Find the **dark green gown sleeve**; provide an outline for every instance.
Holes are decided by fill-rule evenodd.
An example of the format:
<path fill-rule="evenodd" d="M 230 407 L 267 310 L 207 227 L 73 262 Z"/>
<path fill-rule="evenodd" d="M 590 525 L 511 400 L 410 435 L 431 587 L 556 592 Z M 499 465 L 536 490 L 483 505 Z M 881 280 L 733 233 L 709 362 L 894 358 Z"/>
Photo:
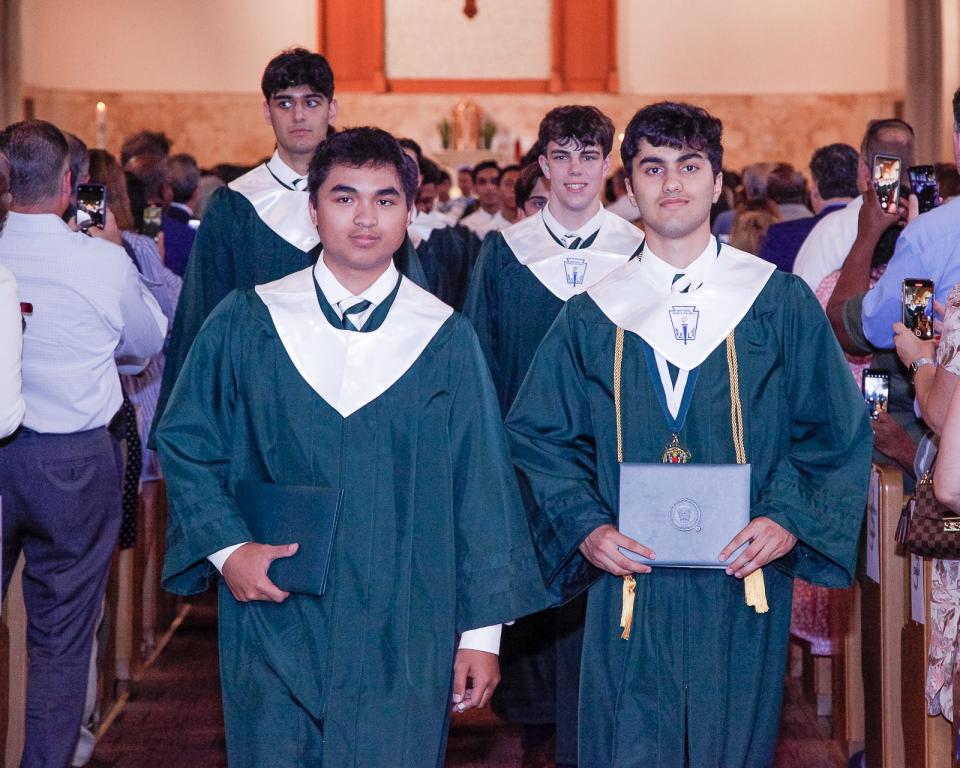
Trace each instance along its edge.
<path fill-rule="evenodd" d="M 528 505 L 530 527 L 533 534 L 543 576 L 554 595 L 566 601 L 585 588 L 601 573 L 579 552 L 579 546 L 589 533 L 601 525 L 616 524 L 616 516 L 601 496 L 596 484 L 597 470 L 595 435 L 575 332 L 575 301 L 565 304 L 540 346 L 506 421 L 511 452 L 524 492 L 532 498 L 533 504 Z"/>
<path fill-rule="evenodd" d="M 457 632 L 513 620 L 546 608 L 549 602 L 537 562 L 510 457 L 494 390 L 473 332 L 468 323 L 460 319 L 466 343 L 462 344 L 462 366 L 454 386 L 450 410 L 450 439 L 457 563 Z"/>
<path fill-rule="evenodd" d="M 498 348 L 498 333 L 500 321 L 499 304 L 499 294 L 497 280 L 503 261 L 500 249 L 507 249 L 507 244 L 498 232 L 495 237 L 488 238 L 480 249 L 471 276 L 463 311 L 474 327 L 482 351 L 495 385 L 499 391 L 501 387 L 501 374 L 497 352 Z"/>
<path fill-rule="evenodd" d="M 752 510 L 752 517 L 766 516 L 799 537 L 794 551 L 777 563 L 790 574 L 825 587 L 849 586 L 855 573 L 860 528 L 865 507 L 872 452 L 873 436 L 866 408 L 827 319 L 811 290 L 799 279 L 792 278 L 784 291 L 782 353 L 784 357 L 790 425 L 789 450 L 769 472 Z"/>
<path fill-rule="evenodd" d="M 217 573 L 207 556 L 225 547 L 253 539 L 229 490 L 228 473 L 234 447 L 232 434 L 237 396 L 237 373 L 241 364 L 238 340 L 243 338 L 246 297 L 235 291 L 219 304 L 198 334 L 171 395 L 170 403 L 159 423 L 157 441 L 160 458 L 166 480 L 170 506 L 165 559 L 162 578 L 164 589 L 179 594 L 193 594 L 205 590 Z"/>
<path fill-rule="evenodd" d="M 400 273 L 425 290 L 429 290 L 427 278 L 416 249 L 408 236 L 405 236 L 404 241 L 400 248 L 394 255 L 394 263 Z"/>

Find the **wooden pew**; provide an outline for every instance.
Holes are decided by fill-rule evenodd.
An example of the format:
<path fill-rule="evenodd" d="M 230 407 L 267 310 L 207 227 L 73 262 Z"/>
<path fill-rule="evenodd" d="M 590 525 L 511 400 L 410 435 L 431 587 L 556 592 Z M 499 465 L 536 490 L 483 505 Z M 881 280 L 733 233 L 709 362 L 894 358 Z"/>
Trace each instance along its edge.
<path fill-rule="evenodd" d="M 850 588 L 830 591 L 830 624 L 834 653 L 831 658 L 832 716 L 833 739 L 839 743 L 844 754 L 849 756 L 863 749 L 865 724 L 862 661 L 861 611 L 861 595 L 859 583 Z"/>
<path fill-rule="evenodd" d="M 927 716 L 925 685 L 927 658 L 931 632 L 930 602 L 931 560 L 910 555 L 906 589 L 907 617 L 902 633 L 902 674 L 903 738 L 906 745 L 905 768 L 952 768 L 952 730 L 950 724 L 943 716 Z"/>
<path fill-rule="evenodd" d="M 862 660 L 865 712 L 865 753 L 868 768 L 899 768 L 905 764 L 905 749 L 902 723 L 901 668 L 901 633 L 908 614 L 905 591 L 907 572 L 907 560 L 896 548 L 894 534 L 903 503 L 902 475 L 899 469 L 888 465 L 873 465 L 868 502 L 865 547 L 865 574 L 861 580 L 861 614 Z"/>

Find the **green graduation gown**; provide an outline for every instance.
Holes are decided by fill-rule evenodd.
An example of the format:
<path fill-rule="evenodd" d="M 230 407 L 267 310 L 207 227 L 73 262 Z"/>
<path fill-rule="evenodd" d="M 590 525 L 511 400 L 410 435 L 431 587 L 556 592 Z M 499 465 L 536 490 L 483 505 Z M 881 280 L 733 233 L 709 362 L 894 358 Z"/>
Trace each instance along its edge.
<path fill-rule="evenodd" d="M 436 296 L 456 310 L 461 311 L 465 301 L 471 273 L 480 249 L 480 241 L 471 231 L 461 226 L 448 226 L 433 230 L 429 237 L 423 239 L 416 248 L 426 276 L 428 289 Z"/>
<path fill-rule="evenodd" d="M 249 198 L 230 187 L 222 187 L 213 193 L 194 242 L 188 262 L 171 334 L 165 354 L 166 360 L 154 425 L 156 427 L 194 339 L 210 312 L 231 290 L 252 288 L 292 273 L 314 263 L 322 248 L 314 233 L 314 241 L 299 239 L 299 246 L 266 224 Z M 426 285 L 426 278 L 412 243 L 407 239 L 393 259 L 398 269 L 419 285 Z M 262 177 L 265 166 L 259 166 L 237 182 L 255 174 Z"/>
<path fill-rule="evenodd" d="M 471 281 L 464 312 L 474 325 L 494 381 L 503 415 L 509 411 L 538 347 L 570 293 L 601 279 L 612 264 L 622 264 L 640 245 L 643 235 L 636 227 L 605 211 L 597 237 L 586 240 L 583 249 L 565 251 L 550 234 L 540 214 L 526 218 L 504 232 L 491 232 L 484 241 Z M 569 763 L 575 762 L 576 746 L 578 686 L 584 602 L 578 599 L 504 628 L 501 654 L 502 682 L 494 694 L 493 705 L 498 714 L 511 721 L 526 724 L 557 724 L 557 760 Z M 588 260 L 584 284 L 570 288 L 562 262 L 564 254 Z M 536 272 L 527 264 L 542 256 L 553 259 L 553 269 Z M 595 257 L 586 249 L 598 244 L 603 255 Z M 517 254 L 509 242 L 522 246 L 525 252 Z M 613 258 L 607 255 L 611 251 L 619 255 Z"/>
<path fill-rule="evenodd" d="M 545 577 L 552 588 L 572 595 L 589 583 L 580 704 L 579 768 L 667 767 L 766 768 L 772 765 L 778 732 L 794 576 L 828 587 L 848 586 L 854 573 L 873 439 L 862 399 L 847 371 L 842 353 L 812 292 L 794 276 L 775 272 L 735 328 L 747 459 L 752 465 L 752 516 L 769 516 L 799 538 L 795 550 L 764 570 L 770 612 L 760 615 L 744 604 L 744 584 L 720 570 L 657 569 L 637 578 L 633 629 L 629 640 L 621 640 L 622 579 L 596 570 L 577 549 L 584 538 L 599 525 L 617 523 L 619 471 L 612 386 L 615 327 L 588 293 L 569 300 L 545 338 L 507 419 L 512 455 L 524 485 L 538 503 L 530 521 Z M 662 408 L 663 388 L 643 339 L 627 331 L 622 367 L 624 462 L 657 462 L 671 437 Z M 689 411 L 679 439 L 698 462 L 735 463 L 726 354 L 722 343 L 699 365 L 693 386 L 688 385 Z"/>
<path fill-rule="evenodd" d="M 458 632 L 507 621 L 545 607 L 546 595 L 521 503 L 492 386 L 469 322 L 404 278 L 392 298 L 379 305 L 359 335 L 373 346 L 351 346 L 341 370 L 330 374 L 343 348 L 331 343 L 326 320 L 308 268 L 274 283 L 274 292 L 234 291 L 213 312 L 196 339 L 157 432 L 172 507 L 162 583 L 180 595 L 202 591 L 218 576 L 207 555 L 252 538 L 232 494 L 241 479 L 344 489 L 344 498 L 324 597 L 293 594 L 282 604 L 236 601 L 223 583 L 220 590 L 221 669 L 230 766 L 441 766 Z M 384 366 L 398 346 L 411 350 L 399 367 Z M 276 315 L 288 301 L 300 302 L 292 313 Z M 423 317 L 437 317 L 441 317 L 422 333 Z M 375 369 L 387 378 L 364 376 Z"/>

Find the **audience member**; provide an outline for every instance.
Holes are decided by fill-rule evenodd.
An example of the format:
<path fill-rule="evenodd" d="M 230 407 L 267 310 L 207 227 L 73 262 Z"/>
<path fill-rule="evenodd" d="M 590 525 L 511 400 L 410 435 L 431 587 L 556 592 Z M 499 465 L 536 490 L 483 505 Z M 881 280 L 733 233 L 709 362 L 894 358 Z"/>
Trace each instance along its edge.
<path fill-rule="evenodd" d="M 88 152 L 86 144 L 75 134 L 64 132 L 69 148 L 69 164 L 72 182 L 72 188 L 70 204 L 64 215 L 65 222 L 75 218 L 76 211 L 78 187 L 89 182 Z"/>
<path fill-rule="evenodd" d="M 176 154 L 166 160 L 167 177 L 172 199 L 164 209 L 161 227 L 164 247 L 164 262 L 168 268 L 178 276 L 183 276 L 199 223 L 195 213 L 198 205 L 200 192 L 200 171 L 195 159 L 190 154 Z"/>
<path fill-rule="evenodd" d="M 4 490 L 2 587 L 5 593 L 21 550 L 26 553 L 23 586 L 28 619 L 27 639 L 29 660 L 23 765 L 65 766 L 71 761 L 80 730 L 92 641 L 120 523 L 120 457 L 106 427 L 123 402 L 118 372 L 137 372 L 162 348 L 167 322 L 123 249 L 107 241 L 119 237 L 112 214 L 108 214 L 105 229 L 90 228 L 90 236 L 71 230 L 60 218 L 69 204 L 72 186 L 66 138 L 55 126 L 42 120 L 13 123 L 0 133 L 0 147 L 11 164 L 12 207 L 0 243 L 0 262 L 17 277 L 21 299 L 34 305 L 23 339 L 23 392 L 26 408 L 22 429 L 0 449 L 0 485 Z"/>
<path fill-rule="evenodd" d="M 747 203 L 735 212 L 729 243 L 734 248 L 756 255 L 762 246 L 769 227 L 781 220 L 779 206 L 772 200 L 763 200 Z"/>
<path fill-rule="evenodd" d="M 936 496 L 954 511 L 960 514 L 960 389 L 955 388 L 952 395 L 944 417 L 936 472 L 934 478 Z M 939 366 L 955 378 L 960 376 L 960 283 L 953 288 L 947 301 L 941 337 L 937 352 L 937 361 Z"/>
<path fill-rule="evenodd" d="M 198 186 L 198 199 L 195 213 L 198 219 L 202 220 L 214 192 L 221 187 L 225 186 L 225 182 L 219 177 L 212 173 L 202 172 Z"/>
<path fill-rule="evenodd" d="M 771 226 L 759 253 L 760 257 L 774 264 L 783 271 L 791 272 L 799 249 L 816 224 L 828 215 L 839 210 L 858 194 L 857 181 L 859 156 L 854 148 L 845 144 L 831 144 L 815 151 L 810 162 L 812 180 L 811 199 L 815 216 L 780 222 Z"/>
<path fill-rule="evenodd" d="M 937 181 L 942 202 L 947 202 L 960 195 L 960 171 L 955 164 L 948 163 L 937 163 L 935 167 Z"/>
<path fill-rule="evenodd" d="M 864 197 L 858 196 L 841 210 L 816 224 L 801 246 L 794 263 L 793 272 L 800 277 L 815 291 L 825 276 L 842 266 L 857 236 L 858 220 Z M 915 139 L 912 127 L 902 120 L 892 118 L 871 121 L 868 125 L 860 147 L 857 187 L 862 193 L 872 186 L 872 165 L 874 156 L 878 154 L 891 154 L 901 157 L 903 170 L 913 164 Z"/>
<path fill-rule="evenodd" d="M 162 159 L 166 158 L 170 153 L 173 141 L 162 132 L 143 130 L 126 138 L 121 146 L 120 164 L 125 168 L 130 159 L 137 156 L 147 156 Z"/>
<path fill-rule="evenodd" d="M 22 318 L 15 277 L 7 268 L 0 266 L 0 440 L 9 436 L 19 427 L 25 411 L 21 382 Z M 4 155 L 0 154 L 0 234 L 3 228 L 10 202 L 9 185 L 9 164 Z"/>
<path fill-rule="evenodd" d="M 718 214 L 712 223 L 712 233 L 716 235 L 729 236 L 732 231 L 734 217 L 739 209 L 748 204 L 757 204 L 767 200 L 767 179 L 770 172 L 774 167 L 774 163 L 763 162 L 752 164 L 744 169 L 742 180 L 742 199 L 736 200 L 734 206 L 729 209 Z"/>

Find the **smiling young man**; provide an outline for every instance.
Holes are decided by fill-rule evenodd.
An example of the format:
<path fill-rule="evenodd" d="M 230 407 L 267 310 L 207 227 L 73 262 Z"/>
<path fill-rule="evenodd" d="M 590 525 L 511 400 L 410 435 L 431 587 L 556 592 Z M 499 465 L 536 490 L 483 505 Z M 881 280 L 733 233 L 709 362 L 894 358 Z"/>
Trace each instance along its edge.
<path fill-rule="evenodd" d="M 311 213 L 324 246 L 316 265 L 251 290 L 234 291 L 219 305 L 198 335 L 159 427 L 158 442 L 172 502 L 164 576 L 165 588 L 185 595 L 202 591 L 220 572 L 220 648 L 228 758 L 231 766 L 420 766 L 442 764 L 448 712 L 486 705 L 498 680 L 499 623 L 541 608 L 546 600 L 489 376 L 470 323 L 398 272 L 392 256 L 405 238 L 418 174 L 393 137 L 379 129 L 361 128 L 338 133 L 320 148 L 308 171 Z M 253 536 L 260 500 L 268 499 L 267 520 L 284 515 L 290 527 Z M 326 584 L 296 584 L 324 571 L 304 565 L 329 551 Z M 317 537 L 335 508 L 323 500 L 339 493 L 341 507 L 333 535 Z M 289 557 L 287 573 L 268 569 L 275 560 Z M 302 518 L 289 513 L 299 502 Z"/>
<path fill-rule="evenodd" d="M 280 53 L 268 63 L 261 80 L 264 119 L 274 132 L 277 147 L 269 160 L 215 192 L 210 199 L 191 252 L 168 348 L 157 414 L 158 420 L 197 332 L 212 309 L 233 289 L 244 289 L 287 275 L 314 263 L 322 246 L 308 211 L 307 176 L 309 163 L 336 118 L 338 108 L 334 93 L 334 75 L 325 57 L 299 47 Z M 426 282 L 413 246 L 405 241 L 399 248 L 394 260 L 401 271 L 422 286 Z"/>
<path fill-rule="evenodd" d="M 485 242 L 472 277 L 465 312 L 474 324 L 495 382 L 503 414 L 507 414 L 538 346 L 566 300 L 584 290 L 627 261 L 641 244 L 642 232 L 621 218 L 606 212 L 598 198 L 609 167 L 614 128 L 609 118 L 592 106 L 563 106 L 550 111 L 540 124 L 538 141 L 544 152 L 539 159 L 543 175 L 550 182 L 547 206 Z M 537 753 L 552 752 L 552 735 L 556 732 L 556 758 L 559 765 L 576 764 L 576 716 L 583 601 L 575 601 L 565 607 L 523 620 L 505 630 L 502 661 L 504 670 L 503 682 L 494 700 L 495 709 L 505 718 L 524 725 L 524 747 L 529 764 L 535 762 Z"/>
<path fill-rule="evenodd" d="M 507 418 L 513 460 L 537 508 L 530 521 L 543 571 L 554 590 L 573 595 L 589 584 L 580 697 L 580 768 L 635 766 L 768 767 L 773 761 L 778 731 L 794 575 L 832 588 L 849 585 L 854 569 L 872 445 L 866 411 L 819 303 L 803 282 L 748 254 L 717 244 L 709 229 L 709 210 L 721 191 L 721 123 L 703 110 L 686 104 L 660 103 L 641 109 L 628 125 L 621 151 L 631 193 L 645 225 L 646 242 L 635 258 L 565 305 L 543 342 Z M 652 559 L 658 553 L 619 532 L 621 462 L 656 465 L 660 462 L 716 465 L 751 464 L 750 498 L 738 510 L 751 522 L 730 540 L 706 542 L 708 568 L 651 567 L 626 557 L 620 546 Z M 725 569 L 721 564 L 744 542 L 751 542 Z M 761 583 L 770 609 L 762 612 Z"/>

